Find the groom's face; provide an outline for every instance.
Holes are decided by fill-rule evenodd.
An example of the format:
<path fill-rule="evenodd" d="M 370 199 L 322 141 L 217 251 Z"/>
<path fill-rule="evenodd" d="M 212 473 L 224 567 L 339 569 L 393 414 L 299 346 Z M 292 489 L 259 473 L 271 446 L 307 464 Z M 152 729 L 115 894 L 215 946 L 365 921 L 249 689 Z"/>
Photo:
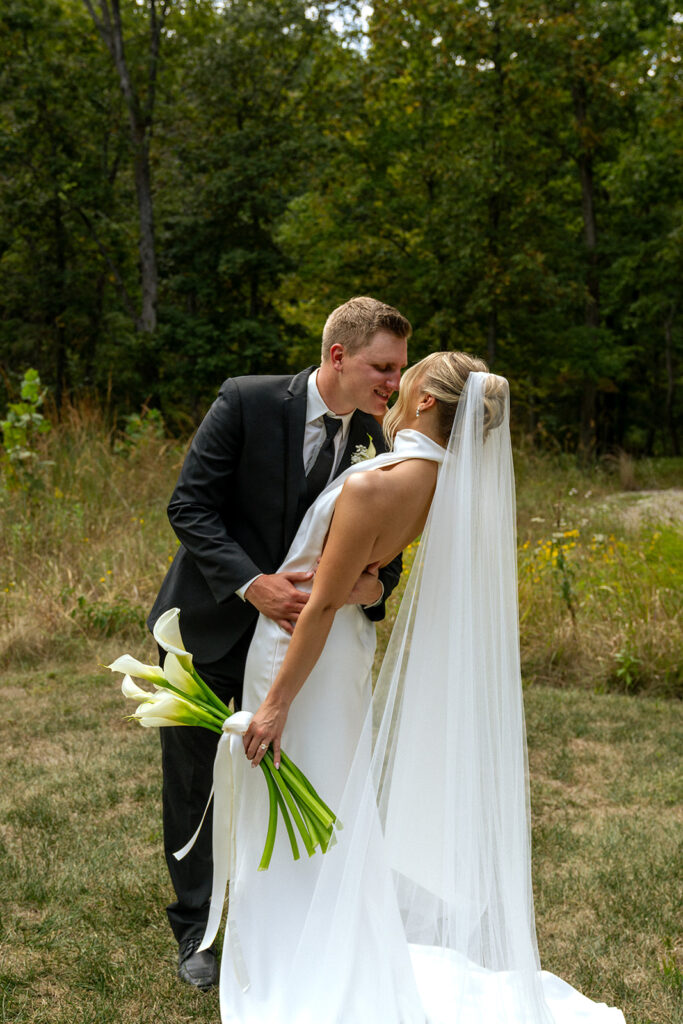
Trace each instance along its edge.
<path fill-rule="evenodd" d="M 381 416 L 385 413 L 390 396 L 399 388 L 401 371 L 407 364 L 407 340 L 399 337 L 387 331 L 378 331 L 367 345 L 352 355 L 343 354 L 342 362 L 341 383 L 349 408 L 355 408 L 375 416 Z"/>

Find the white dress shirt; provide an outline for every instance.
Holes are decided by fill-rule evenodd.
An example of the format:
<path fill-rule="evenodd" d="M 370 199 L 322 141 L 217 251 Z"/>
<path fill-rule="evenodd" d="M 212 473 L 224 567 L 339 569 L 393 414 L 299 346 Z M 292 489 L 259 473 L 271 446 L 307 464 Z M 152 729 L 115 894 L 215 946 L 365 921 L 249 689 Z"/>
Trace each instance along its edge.
<path fill-rule="evenodd" d="M 307 403 L 302 457 L 306 475 L 314 464 L 326 438 L 326 433 L 323 416 L 327 415 L 340 420 L 341 424 L 334 437 L 335 457 L 330 476 L 331 480 L 338 465 L 346 446 L 350 422 L 354 412 L 338 415 L 329 410 L 322 397 L 317 385 L 317 370 L 310 374 L 307 384 Z M 261 573 L 244 583 L 236 592 L 243 599 L 248 588 Z"/>
<path fill-rule="evenodd" d="M 308 377 L 307 392 L 307 405 L 303 449 L 303 462 L 306 476 L 314 464 L 326 438 L 326 433 L 323 416 L 327 415 L 341 421 L 341 426 L 337 431 L 334 438 L 335 458 L 329 480 L 333 476 L 342 455 L 345 449 L 348 436 L 350 421 L 353 415 L 353 411 L 343 415 L 337 415 L 328 409 L 319 391 L 317 384 L 317 370 Z"/>

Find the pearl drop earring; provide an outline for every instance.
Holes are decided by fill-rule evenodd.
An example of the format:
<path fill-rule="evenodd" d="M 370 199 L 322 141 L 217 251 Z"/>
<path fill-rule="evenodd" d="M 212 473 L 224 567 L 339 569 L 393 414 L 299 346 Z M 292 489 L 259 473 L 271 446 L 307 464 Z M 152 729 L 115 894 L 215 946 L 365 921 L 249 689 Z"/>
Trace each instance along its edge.
<path fill-rule="evenodd" d="M 421 411 L 420 407 L 417 407 L 416 413 L 416 417 L 419 417 L 421 413 Z"/>

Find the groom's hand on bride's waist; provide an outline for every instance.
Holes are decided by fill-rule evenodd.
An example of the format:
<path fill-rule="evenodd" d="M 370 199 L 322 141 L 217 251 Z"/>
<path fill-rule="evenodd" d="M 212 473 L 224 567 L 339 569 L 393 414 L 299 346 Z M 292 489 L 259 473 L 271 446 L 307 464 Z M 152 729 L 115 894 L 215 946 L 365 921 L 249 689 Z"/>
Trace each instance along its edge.
<path fill-rule="evenodd" d="M 309 581 L 313 576 L 314 572 L 286 572 L 274 574 L 264 574 L 256 578 L 247 589 L 244 596 L 260 612 L 277 623 L 282 629 L 291 634 L 300 613 L 309 598 L 309 594 L 298 589 L 296 584 Z"/>
<path fill-rule="evenodd" d="M 346 601 L 346 604 L 359 604 L 365 606 L 372 606 L 380 601 L 384 593 L 384 587 L 378 576 L 380 563 L 374 562 L 367 566 L 356 582 Z"/>

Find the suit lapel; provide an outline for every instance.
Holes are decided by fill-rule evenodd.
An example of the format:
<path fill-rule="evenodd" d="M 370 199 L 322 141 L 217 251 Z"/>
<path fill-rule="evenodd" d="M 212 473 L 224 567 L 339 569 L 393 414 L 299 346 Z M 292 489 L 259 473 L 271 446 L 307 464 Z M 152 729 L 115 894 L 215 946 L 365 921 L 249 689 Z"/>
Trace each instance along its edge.
<path fill-rule="evenodd" d="M 381 427 L 370 417 L 356 411 L 350 422 L 347 444 L 335 474 L 338 475 L 351 465 L 351 459 L 357 446 L 368 447 L 371 438 L 378 453 L 386 449 L 382 441 Z"/>
<path fill-rule="evenodd" d="M 303 449 L 307 404 L 307 385 L 310 374 L 315 371 L 316 367 L 310 367 L 292 378 L 284 404 L 284 424 L 286 475 L 286 488 L 284 526 L 284 550 L 287 550 L 297 530 L 306 500 L 306 481 L 303 460 Z"/>

